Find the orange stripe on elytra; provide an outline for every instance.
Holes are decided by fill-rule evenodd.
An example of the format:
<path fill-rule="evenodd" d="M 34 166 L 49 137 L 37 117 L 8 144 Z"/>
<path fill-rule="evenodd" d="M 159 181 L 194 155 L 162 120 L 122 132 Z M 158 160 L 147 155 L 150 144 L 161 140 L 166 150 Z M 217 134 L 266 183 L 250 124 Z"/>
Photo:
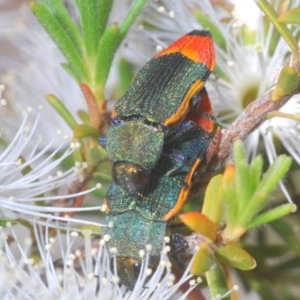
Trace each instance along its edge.
<path fill-rule="evenodd" d="M 174 216 L 178 214 L 182 207 L 185 203 L 187 199 L 192 185 L 191 184 L 193 176 L 195 172 L 199 165 L 200 165 L 201 161 L 200 159 L 197 159 L 194 163 L 192 167 L 190 169 L 186 177 L 185 182 L 185 183 L 187 186 L 182 188 L 179 194 L 178 199 L 175 205 L 168 213 L 164 215 L 164 220 L 167 221 Z"/>
<path fill-rule="evenodd" d="M 117 117 L 117 113 L 115 108 L 113 108 L 111 112 L 111 118 L 113 119 Z"/>
<path fill-rule="evenodd" d="M 155 57 L 156 58 L 178 52 L 184 56 L 197 63 L 204 64 L 208 69 L 212 71 L 215 65 L 215 53 L 213 43 L 211 36 L 193 35 L 187 34 L 172 44 L 167 48 L 158 53 Z"/>
<path fill-rule="evenodd" d="M 106 199 L 103 200 L 103 205 L 105 208 L 105 213 L 109 213 L 111 210 Z"/>
<path fill-rule="evenodd" d="M 184 98 L 176 112 L 167 119 L 165 120 L 164 125 L 166 125 L 166 126 L 174 124 L 181 120 L 185 115 L 189 108 L 192 97 L 204 86 L 204 82 L 200 80 L 196 80 L 198 81 L 195 81 L 186 94 Z"/>

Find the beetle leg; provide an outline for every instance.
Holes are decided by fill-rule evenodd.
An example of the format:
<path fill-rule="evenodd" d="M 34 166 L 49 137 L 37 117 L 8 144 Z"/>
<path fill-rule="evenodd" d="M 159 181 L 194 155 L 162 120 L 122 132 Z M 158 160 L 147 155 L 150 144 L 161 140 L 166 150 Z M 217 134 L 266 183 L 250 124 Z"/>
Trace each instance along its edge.
<path fill-rule="evenodd" d="M 190 120 L 189 121 L 183 122 L 172 131 L 169 138 L 168 139 L 168 143 L 172 143 L 172 142 L 180 140 L 181 142 L 185 137 L 189 137 L 190 135 L 197 127 L 194 121 Z"/>
<path fill-rule="evenodd" d="M 115 118 L 111 118 L 110 120 L 112 125 L 115 126 L 117 126 L 121 123 L 119 119 Z"/>
<path fill-rule="evenodd" d="M 187 160 L 187 157 L 180 151 L 176 149 L 171 149 L 167 152 L 169 153 L 165 153 L 164 156 L 169 157 L 167 158 L 171 159 L 174 164 L 174 167 L 167 172 L 166 175 L 166 176 L 170 176 L 169 177 L 176 174 L 176 172 L 180 170 Z"/>
<path fill-rule="evenodd" d="M 98 140 L 99 145 L 105 150 L 106 150 L 106 144 L 107 140 L 105 136 L 101 136 L 103 137 L 99 137 Z"/>
<path fill-rule="evenodd" d="M 170 237 L 170 244 L 171 250 L 169 253 L 170 259 L 175 262 L 177 266 L 183 269 L 184 269 L 186 264 L 184 258 L 187 254 L 188 247 L 188 243 L 187 243 L 182 235 L 177 233 L 173 233 Z"/>

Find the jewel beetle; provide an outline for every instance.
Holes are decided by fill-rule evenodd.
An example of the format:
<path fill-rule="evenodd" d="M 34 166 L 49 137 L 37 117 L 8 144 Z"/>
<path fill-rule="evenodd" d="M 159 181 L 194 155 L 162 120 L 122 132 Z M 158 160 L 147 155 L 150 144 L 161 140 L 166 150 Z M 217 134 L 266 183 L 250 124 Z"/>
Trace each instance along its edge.
<path fill-rule="evenodd" d="M 106 137 L 99 139 L 101 145 L 105 147 L 112 162 L 112 175 L 114 182 L 130 193 L 142 192 L 147 186 L 152 175 L 152 171 L 160 158 L 174 139 L 184 138 L 193 127 L 191 122 L 183 124 L 186 116 L 191 107 L 197 104 L 200 98 L 199 94 L 203 88 L 205 82 L 214 68 L 215 56 L 212 38 L 208 31 L 193 30 L 176 41 L 149 61 L 138 73 L 125 93 L 116 103 L 111 115 L 113 125 L 108 131 Z"/>
<path fill-rule="evenodd" d="M 108 234 L 110 237 L 108 244 L 109 249 L 113 247 L 117 249 L 117 271 L 122 283 L 131 289 L 133 288 L 139 273 L 139 267 L 140 261 L 139 250 L 145 249 L 146 245 L 150 244 L 152 248 L 150 258 L 150 265 L 155 268 L 159 261 L 164 242 L 164 237 L 169 234 L 169 227 L 170 221 L 180 210 L 187 199 L 191 188 L 205 159 L 206 150 L 212 138 L 214 127 L 214 120 L 211 114 L 211 105 L 204 89 L 201 93 L 202 101 L 186 115 L 185 123 L 193 120 L 195 125 L 192 131 L 181 140 L 175 140 L 170 145 L 170 150 L 176 143 L 176 152 L 170 151 L 170 155 L 161 157 L 153 170 L 151 179 L 142 193 L 135 194 L 129 193 L 120 186 L 115 183 L 111 184 L 106 195 L 106 204 L 107 210 L 106 223 L 114 226 L 107 226 L 103 228 L 103 234 Z"/>

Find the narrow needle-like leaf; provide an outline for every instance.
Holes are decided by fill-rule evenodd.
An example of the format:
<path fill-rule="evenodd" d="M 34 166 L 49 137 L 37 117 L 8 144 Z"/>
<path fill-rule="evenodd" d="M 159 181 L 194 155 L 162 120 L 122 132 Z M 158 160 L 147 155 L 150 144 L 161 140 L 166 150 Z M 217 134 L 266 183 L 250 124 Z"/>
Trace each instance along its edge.
<path fill-rule="evenodd" d="M 294 53 L 296 54 L 298 47 L 297 42 L 295 38 L 285 24 L 281 23 L 279 23 L 277 19 L 278 17 L 277 13 L 271 5 L 267 0 L 256 0 L 257 4 L 260 8 L 267 16 L 273 24 L 277 30 L 282 36 L 286 41 L 289 46 L 293 52 Z"/>
<path fill-rule="evenodd" d="M 65 121 L 69 126 L 73 130 L 77 123 L 76 121 L 70 112 L 60 100 L 53 95 L 47 95 L 47 99 L 51 105 L 59 114 Z"/>
<path fill-rule="evenodd" d="M 131 5 L 127 14 L 123 22 L 120 26 L 120 33 L 121 41 L 123 40 L 127 33 L 129 29 L 132 25 L 138 16 L 141 12 L 144 6 L 147 2 L 147 0 L 134 0 Z"/>
<path fill-rule="evenodd" d="M 73 19 L 72 19 L 70 14 L 66 8 L 62 0 L 44 0 L 40 2 L 51 12 L 51 13 L 62 26 L 65 30 L 72 41 L 76 47 L 78 51 L 81 51 L 83 46 L 83 40 L 80 32 Z"/>
<path fill-rule="evenodd" d="M 83 37 L 85 45 L 85 55 L 91 64 L 94 57 L 95 58 L 97 47 L 99 37 L 98 35 L 96 22 L 100 21 L 97 20 L 98 10 L 97 0 L 92 0 L 88 1 L 84 0 L 76 0 L 77 5 L 80 12 L 81 24 L 83 33 Z"/>
<path fill-rule="evenodd" d="M 60 49 L 61 51 L 68 61 L 72 70 L 80 77 L 82 81 L 86 81 L 87 77 L 87 73 L 84 65 L 82 61 L 81 55 L 76 44 L 74 42 L 70 37 L 66 30 L 63 26 L 45 7 L 40 4 L 36 2 L 31 2 L 31 6 L 32 10 L 39 20 L 42 25 L 52 38 Z"/>
<path fill-rule="evenodd" d="M 98 7 L 96 13 L 97 11 L 97 21 L 95 25 L 98 34 L 97 41 L 99 41 L 107 25 L 107 23 L 112 6 L 113 2 L 112 0 L 98 0 Z"/>
<path fill-rule="evenodd" d="M 261 214 L 256 217 L 247 225 L 247 229 L 248 229 L 259 226 L 278 219 L 296 210 L 296 206 L 293 204 L 288 203 L 276 207 L 267 211 L 267 212 Z"/>

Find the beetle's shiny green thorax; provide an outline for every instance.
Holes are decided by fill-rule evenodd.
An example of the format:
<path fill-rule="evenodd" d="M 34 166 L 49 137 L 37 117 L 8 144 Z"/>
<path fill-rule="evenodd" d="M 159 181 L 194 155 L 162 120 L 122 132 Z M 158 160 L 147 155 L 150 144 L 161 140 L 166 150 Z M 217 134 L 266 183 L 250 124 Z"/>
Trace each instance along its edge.
<path fill-rule="evenodd" d="M 114 181 L 129 192 L 140 191 L 146 186 L 151 171 L 156 164 L 162 153 L 164 144 L 164 132 L 158 128 L 144 123 L 143 122 L 134 120 L 132 121 L 124 122 L 117 126 L 113 127 L 108 131 L 106 148 L 108 152 L 110 160 L 113 162 L 112 171 Z"/>

